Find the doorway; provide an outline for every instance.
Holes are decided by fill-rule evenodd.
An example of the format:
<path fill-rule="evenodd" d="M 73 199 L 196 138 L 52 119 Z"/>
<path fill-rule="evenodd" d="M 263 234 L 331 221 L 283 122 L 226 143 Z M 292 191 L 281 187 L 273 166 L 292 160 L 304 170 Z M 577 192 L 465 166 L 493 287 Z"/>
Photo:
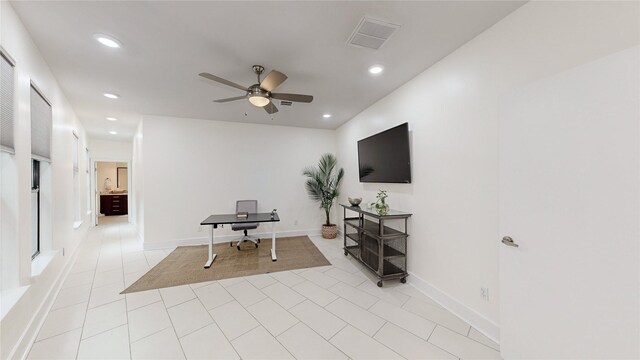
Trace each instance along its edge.
<path fill-rule="evenodd" d="M 106 161 L 95 161 L 94 172 L 95 170 L 95 179 L 96 197 L 95 201 L 96 217 L 96 225 L 103 225 L 113 223 L 125 223 L 129 221 L 129 193 L 130 183 L 128 162 Z"/>

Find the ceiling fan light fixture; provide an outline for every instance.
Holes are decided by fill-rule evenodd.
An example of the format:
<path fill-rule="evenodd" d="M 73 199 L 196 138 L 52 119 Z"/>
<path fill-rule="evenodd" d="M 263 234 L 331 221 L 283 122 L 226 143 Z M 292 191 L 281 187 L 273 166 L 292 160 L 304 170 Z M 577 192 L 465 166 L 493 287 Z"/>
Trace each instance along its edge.
<path fill-rule="evenodd" d="M 268 97 L 267 97 L 263 95 L 253 94 L 249 96 L 249 101 L 254 105 L 259 107 L 263 107 L 267 105 L 270 101 Z"/>
<path fill-rule="evenodd" d="M 255 84 L 249 89 L 248 100 L 254 105 L 258 107 L 263 107 L 269 104 L 270 100 L 267 92 L 260 88 L 259 84 Z"/>

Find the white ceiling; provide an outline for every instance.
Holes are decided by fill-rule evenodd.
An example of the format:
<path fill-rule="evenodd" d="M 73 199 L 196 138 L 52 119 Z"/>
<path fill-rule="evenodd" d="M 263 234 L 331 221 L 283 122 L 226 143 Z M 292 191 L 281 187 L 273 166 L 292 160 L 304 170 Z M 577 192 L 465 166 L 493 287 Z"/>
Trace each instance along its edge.
<path fill-rule="evenodd" d="M 173 2 L 13 1 L 12 5 L 24 23 L 90 135 L 101 138 L 131 138 L 141 115 L 157 115 L 334 129 L 418 74 L 522 5 L 522 1 L 324 2 L 195 2 L 177 1 Z M 255 76 L 250 69 L 253 64 L 265 65 L 266 71 L 277 69 L 290 77 L 276 91 L 314 95 L 312 104 L 295 104 L 290 108 L 277 104 L 281 111 L 272 116 L 244 101 L 216 105 L 211 100 L 242 95 L 241 91 L 200 78 L 197 73 L 208 72 L 243 85 L 255 84 Z M 402 25 L 380 50 L 357 48 L 345 43 L 363 15 Z M 94 33 L 106 33 L 118 39 L 124 45 L 119 49 L 106 48 L 94 40 Z M 373 64 L 384 64 L 384 74 L 375 77 L 368 75 L 367 68 Z M 103 91 L 122 95 L 119 100 L 110 100 L 102 96 Z M 117 123 L 105 120 L 106 116 L 118 117 Z M 332 113 L 331 119 L 322 119 L 322 113 Z M 116 130 L 120 135 L 109 135 L 108 130 Z"/>

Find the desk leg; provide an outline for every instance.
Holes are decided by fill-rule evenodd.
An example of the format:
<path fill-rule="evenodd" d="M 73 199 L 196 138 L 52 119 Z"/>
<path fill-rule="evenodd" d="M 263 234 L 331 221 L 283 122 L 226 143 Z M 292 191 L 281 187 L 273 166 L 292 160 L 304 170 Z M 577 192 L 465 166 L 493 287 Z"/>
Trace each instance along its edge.
<path fill-rule="evenodd" d="M 214 229 L 215 225 L 211 225 L 211 235 L 210 242 L 208 246 L 208 259 L 204 266 L 205 269 L 209 269 L 212 264 L 217 254 L 213 254 L 214 233 Z"/>
<path fill-rule="evenodd" d="M 277 261 L 276 252 L 276 245 L 275 226 L 275 222 L 272 222 L 272 244 L 271 253 L 272 261 Z"/>

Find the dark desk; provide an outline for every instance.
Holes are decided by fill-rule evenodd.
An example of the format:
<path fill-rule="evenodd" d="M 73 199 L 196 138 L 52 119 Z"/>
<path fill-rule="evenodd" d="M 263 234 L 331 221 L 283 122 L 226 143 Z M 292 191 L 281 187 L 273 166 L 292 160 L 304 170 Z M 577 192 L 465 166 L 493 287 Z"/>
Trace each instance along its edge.
<path fill-rule="evenodd" d="M 272 223 L 272 244 L 271 253 L 272 261 L 277 261 L 276 252 L 275 223 L 280 221 L 278 214 L 276 212 L 272 217 L 271 213 L 252 213 L 254 214 L 249 214 L 247 218 L 237 218 L 236 214 L 230 214 L 212 215 L 200 223 L 200 225 L 207 225 L 211 226 L 211 240 L 209 244 L 209 256 L 208 260 L 204 266 L 204 268 L 209 268 L 217 255 L 213 253 L 214 233 L 214 229 L 225 224 L 253 223 L 270 222 Z"/>

